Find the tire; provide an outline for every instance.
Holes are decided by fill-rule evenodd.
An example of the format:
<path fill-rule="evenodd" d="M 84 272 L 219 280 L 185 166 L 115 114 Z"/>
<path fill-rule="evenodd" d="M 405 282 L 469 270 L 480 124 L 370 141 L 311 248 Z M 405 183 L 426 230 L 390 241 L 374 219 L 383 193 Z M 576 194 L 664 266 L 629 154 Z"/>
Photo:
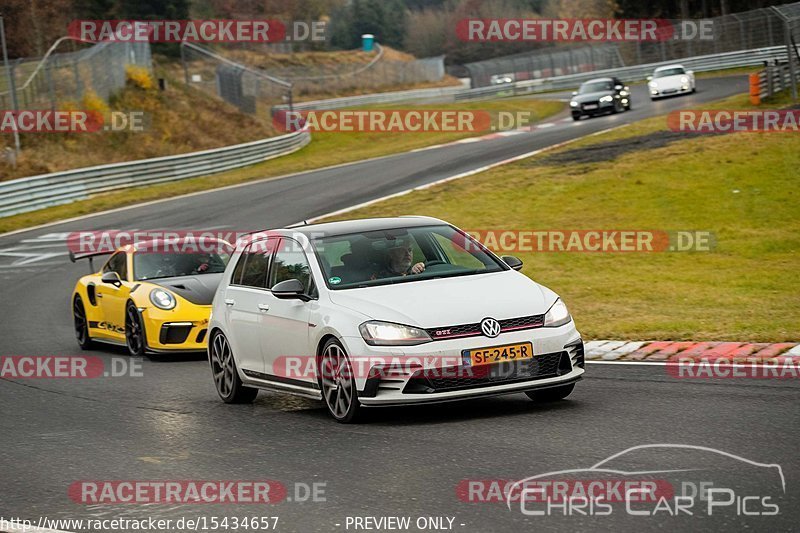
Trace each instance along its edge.
<path fill-rule="evenodd" d="M 318 365 L 319 382 L 324 402 L 329 413 L 338 423 L 355 423 L 360 416 L 362 410 L 358 397 L 352 366 L 344 349 L 338 340 L 331 339 L 325 343 L 320 355 Z"/>
<path fill-rule="evenodd" d="M 80 296 L 75 296 L 73 303 L 73 319 L 76 337 L 77 342 L 82 350 L 92 350 L 96 345 L 89 335 L 88 326 L 88 322 L 86 318 L 86 314 L 84 305 Z"/>
<path fill-rule="evenodd" d="M 210 364 L 215 386 L 219 396 L 225 403 L 236 404 L 252 403 L 258 395 L 258 389 L 244 386 L 240 379 L 230 345 L 225 335 L 218 331 L 213 336 L 210 345 Z"/>
<path fill-rule="evenodd" d="M 130 356 L 140 357 L 145 355 L 145 341 L 146 337 L 144 327 L 141 321 L 138 310 L 132 301 L 126 305 L 125 320 L 125 333 L 126 345 Z"/>
<path fill-rule="evenodd" d="M 580 121 L 581 117 L 580 115 L 573 115 L 572 117 L 574 121 Z"/>
<path fill-rule="evenodd" d="M 563 399 L 570 395 L 574 389 L 575 385 L 574 383 L 572 384 L 539 390 L 527 391 L 525 393 L 530 399 L 538 403 L 546 403 L 558 401 Z"/>

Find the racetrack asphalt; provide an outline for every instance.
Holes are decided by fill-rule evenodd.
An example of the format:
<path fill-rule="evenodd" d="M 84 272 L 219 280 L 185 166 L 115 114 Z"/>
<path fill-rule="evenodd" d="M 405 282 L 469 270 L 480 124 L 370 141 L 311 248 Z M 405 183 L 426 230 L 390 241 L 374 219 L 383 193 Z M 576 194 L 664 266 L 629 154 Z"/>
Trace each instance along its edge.
<path fill-rule="evenodd" d="M 798 385 L 792 380 L 678 380 L 659 366 L 587 365 L 587 374 L 568 401 L 538 406 L 521 394 L 433 406 L 371 410 L 364 425 L 343 426 L 330 421 L 320 403 L 263 392 L 252 406 L 229 406 L 218 400 L 204 356 L 175 356 L 140 360 L 127 358 L 122 349 L 106 347 L 92 353 L 111 363 L 141 364 L 140 375 L 82 380 L 0 379 L 0 469 L 4 486 L 0 492 L 0 517 L 57 518 L 280 516 L 277 531 L 347 531 L 347 516 L 442 516 L 454 518 L 454 531 L 597 530 L 641 531 L 674 528 L 719 531 L 748 527 L 755 530 L 788 531 L 800 520 L 797 493 L 800 465 L 796 451 Z M 409 153 L 137 207 L 0 238 L 0 355 L 78 355 L 70 315 L 70 290 L 87 265 L 68 263 L 62 237 L 69 231 L 109 229 L 183 229 L 222 228 L 253 230 L 285 225 L 424 184 L 597 131 L 746 91 L 746 77 L 700 79 L 697 95 L 649 103 L 642 87 L 634 87 L 634 111 L 579 122 L 559 121 L 552 127 L 527 133 Z M 759 462 L 780 464 L 786 480 L 786 494 L 777 516 L 742 517 L 729 510 L 707 517 L 633 517 L 618 511 L 609 516 L 530 517 L 497 503 L 461 502 L 455 488 L 466 479 L 516 479 L 560 469 L 585 468 L 631 446 L 651 443 L 675 443 L 711 447 Z M 295 483 L 325 483 L 325 502 L 286 501 L 275 505 L 82 505 L 68 498 L 68 487 L 77 480 L 279 480 L 292 489 Z M 681 467 L 679 455 L 669 457 L 669 467 Z"/>

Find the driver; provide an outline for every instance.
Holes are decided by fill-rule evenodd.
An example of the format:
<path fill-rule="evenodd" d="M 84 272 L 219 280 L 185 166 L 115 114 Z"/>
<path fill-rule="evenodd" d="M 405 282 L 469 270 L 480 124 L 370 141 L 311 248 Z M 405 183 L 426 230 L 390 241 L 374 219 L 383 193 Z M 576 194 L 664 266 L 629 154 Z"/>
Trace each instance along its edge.
<path fill-rule="evenodd" d="M 425 264 L 422 262 L 413 263 L 413 256 L 412 243 L 406 239 L 397 239 L 391 241 L 387 250 L 385 264 L 381 270 L 371 276 L 372 280 L 381 278 L 390 277 L 404 276 L 412 274 L 419 274 L 425 270 Z"/>

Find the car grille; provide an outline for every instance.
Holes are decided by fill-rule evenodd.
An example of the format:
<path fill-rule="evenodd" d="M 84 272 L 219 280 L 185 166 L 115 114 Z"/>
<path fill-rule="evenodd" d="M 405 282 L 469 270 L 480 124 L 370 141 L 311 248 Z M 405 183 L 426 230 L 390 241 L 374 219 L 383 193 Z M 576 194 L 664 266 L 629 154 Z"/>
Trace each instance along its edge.
<path fill-rule="evenodd" d="M 470 324 L 460 325 L 446 327 L 432 328 L 426 330 L 433 340 L 438 340 L 455 338 L 459 338 L 484 335 L 481 330 L 480 323 L 474 323 Z M 543 326 L 544 322 L 544 315 L 533 315 L 529 316 L 500 320 L 501 333 L 518 330 L 538 328 Z"/>
<path fill-rule="evenodd" d="M 192 325 L 178 325 L 164 324 L 161 329 L 160 334 L 160 344 L 180 344 L 185 342 L 192 328 Z"/>
<path fill-rule="evenodd" d="M 410 394 L 420 394 L 455 391 L 531 380 L 548 378 L 569 373 L 572 369 L 569 356 L 566 351 L 548 354 L 540 355 L 528 360 L 484 365 L 472 368 L 462 366 L 431 370 L 419 370 L 410 378 L 403 392 Z"/>

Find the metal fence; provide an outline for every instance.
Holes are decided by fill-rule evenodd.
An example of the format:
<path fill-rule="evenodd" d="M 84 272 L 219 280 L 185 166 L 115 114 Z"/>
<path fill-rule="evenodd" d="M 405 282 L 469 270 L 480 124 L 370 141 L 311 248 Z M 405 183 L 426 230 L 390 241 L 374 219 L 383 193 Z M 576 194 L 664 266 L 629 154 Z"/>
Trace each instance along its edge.
<path fill-rule="evenodd" d="M 245 64 L 245 60 L 258 57 L 252 54 L 246 55 L 237 50 L 229 50 L 225 56 L 219 50 L 191 43 L 182 43 L 181 48 L 182 65 L 186 82 L 224 99 L 244 112 L 267 118 L 270 107 L 284 105 L 288 108 L 296 98 L 312 94 L 352 90 L 369 91 L 392 85 L 440 81 L 445 75 L 444 56 L 410 61 L 389 61 L 385 59 L 383 49 L 378 45 L 378 54 L 367 63 L 306 67 L 294 67 L 261 69 Z"/>
<path fill-rule="evenodd" d="M 258 69 L 252 68 L 232 60 L 217 53 L 210 48 L 193 43 L 183 42 L 181 46 L 181 63 L 186 83 L 219 97 L 239 108 L 243 112 L 264 117 L 271 106 L 281 102 L 291 102 L 292 94 L 292 83 Z"/>
<path fill-rule="evenodd" d="M 712 22 L 713 36 L 707 40 L 667 40 L 656 42 L 626 42 L 610 45 L 566 45 L 467 64 L 473 87 L 489 86 L 498 77 L 509 77 L 514 81 L 544 78 L 626 66 L 667 62 L 688 57 L 713 55 L 736 51 L 788 45 L 792 35 L 798 41 L 798 26 L 800 19 L 800 2 L 775 7 L 765 8 L 707 19 Z M 677 26 L 681 21 L 671 22 Z"/>
<path fill-rule="evenodd" d="M 0 182 L 0 218 L 48 207 L 85 199 L 94 194 L 218 173 L 254 164 L 299 150 L 310 142 L 310 135 L 307 130 L 253 142 L 193 153 L 91 167 Z"/>
<path fill-rule="evenodd" d="M 551 77 L 603 69 L 616 68 L 625 64 L 618 46 L 614 44 L 600 44 L 595 46 L 574 47 L 525 53 L 472 63 L 465 65 L 470 74 L 472 87 L 483 87 L 497 83 L 498 79 L 507 78 L 514 82 L 545 77 Z"/>
<path fill-rule="evenodd" d="M 326 109 L 334 109 L 379 104 L 413 102 L 418 104 L 431 103 L 443 103 L 522 95 L 574 88 L 589 79 L 606 75 L 615 75 L 626 81 L 644 80 L 656 68 L 667 63 L 654 63 L 600 71 L 593 71 L 541 79 L 526 80 L 470 89 L 458 87 L 451 87 L 400 91 L 305 102 L 293 105 L 295 110 Z M 711 71 L 737 67 L 761 66 L 772 63 L 786 63 L 787 59 L 786 47 L 776 46 L 771 48 L 748 50 L 717 55 L 683 58 L 679 61 L 689 69 L 699 72 Z M 288 109 L 287 105 L 273 107 L 273 113 Z"/>
<path fill-rule="evenodd" d="M 106 101 L 112 93 L 124 87 L 126 80 L 125 69 L 127 65 L 136 65 L 152 70 L 151 56 L 149 43 L 122 43 L 110 42 L 100 43 L 77 51 L 61 53 L 53 52 L 59 47 L 68 46 L 62 38 L 43 58 L 27 59 L 23 58 L 10 61 L 10 69 L 15 82 L 18 106 L 23 109 L 57 109 L 59 102 L 70 101 L 79 102 L 89 90 Z M 12 109 L 12 99 L 4 71 L 0 81 L 0 109 Z"/>

